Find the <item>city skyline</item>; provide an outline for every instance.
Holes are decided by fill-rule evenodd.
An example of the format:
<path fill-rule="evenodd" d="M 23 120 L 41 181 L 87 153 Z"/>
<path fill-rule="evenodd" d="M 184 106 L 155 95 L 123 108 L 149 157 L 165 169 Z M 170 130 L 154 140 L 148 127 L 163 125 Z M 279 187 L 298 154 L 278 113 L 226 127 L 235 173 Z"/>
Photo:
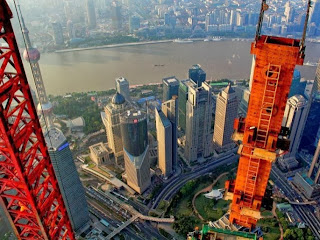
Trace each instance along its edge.
<path fill-rule="evenodd" d="M 142 0 L 112 0 L 54 1 L 51 6 L 44 6 L 45 1 L 32 0 L 43 6 L 43 14 L 36 20 L 30 13 L 30 8 L 26 7 L 26 14 L 31 21 L 32 36 L 38 35 L 39 50 L 48 52 L 45 57 L 54 54 L 63 56 L 64 48 L 94 46 L 103 44 L 102 38 L 124 43 L 122 47 L 116 46 L 119 56 L 103 55 L 104 59 L 121 63 L 112 71 L 117 72 L 116 78 L 105 77 L 104 81 L 112 81 L 113 89 L 96 91 L 74 92 L 62 95 L 46 95 L 46 73 L 42 79 L 39 65 L 40 51 L 30 42 L 29 31 L 19 11 L 26 48 L 24 54 L 20 55 L 10 23 L 4 26 L 14 39 L 8 42 L 8 47 L 0 42 L 0 48 L 7 54 L 13 54 L 11 65 L 19 74 L 8 72 L 5 59 L 2 67 L 4 71 L 0 93 L 3 100 L 0 122 L 3 126 L 2 143 L 0 158 L 0 202 L 6 215 L 0 214 L 0 224 L 6 222 L 0 230 L 0 235 L 10 239 L 19 234 L 27 239 L 68 235 L 67 239 L 109 239 L 116 238 L 149 239 L 155 238 L 161 240 L 183 237 L 194 240 L 210 236 L 216 238 L 239 236 L 246 239 L 274 236 L 275 238 L 301 236 L 309 240 L 320 238 L 320 124 L 320 99 L 319 82 L 320 64 L 305 61 L 305 42 L 298 39 L 304 22 L 304 6 L 295 1 L 285 2 L 270 1 L 268 11 L 262 1 L 261 14 L 266 11 L 263 23 L 257 12 L 261 5 L 247 0 L 219 0 L 215 3 L 209 1 L 151 0 L 148 5 Z M 255 40 L 247 51 L 253 54 L 250 79 L 214 79 L 206 73 L 211 70 L 192 59 L 184 69 L 184 77 L 180 78 L 168 71 L 167 67 L 181 62 L 149 63 L 152 72 L 164 74 L 157 83 L 137 84 L 130 82 L 131 76 L 122 63 L 128 61 L 121 56 L 121 51 L 135 56 L 137 45 L 129 43 L 133 39 L 147 41 L 146 47 L 150 53 L 162 56 L 162 52 L 153 48 L 154 41 L 168 41 L 177 48 L 194 49 L 196 36 L 204 44 L 228 43 L 232 49 L 235 36 L 249 37 L 254 35 L 257 21 L 267 35 L 257 31 Z M 305 33 L 316 38 L 320 31 L 320 0 L 311 0 L 315 3 L 310 13 L 309 26 Z M 32 104 L 37 101 L 27 81 L 22 64 L 22 57 L 29 63 L 35 79 L 37 94 L 40 101 L 38 108 Z M 88 68 L 90 62 L 75 51 L 76 59 Z M 306 78 L 303 69 L 315 69 L 315 79 Z M 226 61 L 230 68 L 218 70 L 228 72 L 238 55 L 234 54 Z M 94 65 L 106 65 L 99 55 L 92 59 Z M 47 121 L 50 128 L 41 130 L 39 120 L 42 125 Z M 41 31 L 44 26 L 49 35 L 44 38 Z M 88 83 L 96 76 L 88 71 Z M 12 175 L 19 184 L 11 184 Z M 270 217 L 276 208 L 275 219 Z M 18 77 L 18 82 L 7 88 Z M 34 229 L 25 227 L 33 223 Z M 8 228 L 7 219 L 13 229 Z M 211 61 L 205 57 L 202 62 Z"/>

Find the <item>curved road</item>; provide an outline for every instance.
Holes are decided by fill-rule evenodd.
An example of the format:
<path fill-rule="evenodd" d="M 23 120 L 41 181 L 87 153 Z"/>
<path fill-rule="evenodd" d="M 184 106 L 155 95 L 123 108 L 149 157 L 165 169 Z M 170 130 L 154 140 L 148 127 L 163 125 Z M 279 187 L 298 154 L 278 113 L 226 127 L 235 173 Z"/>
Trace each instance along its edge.
<path fill-rule="evenodd" d="M 164 200 L 169 201 L 180 189 L 184 184 L 190 180 L 195 179 L 201 176 L 205 175 L 209 173 L 216 168 L 222 165 L 227 164 L 234 162 L 238 159 L 239 156 L 235 154 L 231 154 L 210 162 L 204 165 L 195 168 L 190 172 L 182 174 L 173 178 L 165 187 L 160 193 L 157 197 L 152 206 L 152 209 L 156 209 L 160 202 L 160 201 L 164 199 Z"/>
<path fill-rule="evenodd" d="M 301 219 L 308 225 L 316 238 L 316 239 L 320 239 L 320 223 L 316 216 L 315 216 L 313 207 L 312 206 L 292 205 L 293 208 Z M 287 197 L 290 201 L 295 201 L 296 199 L 301 200 L 302 200 L 300 196 L 296 193 L 286 180 L 286 178 L 280 170 L 274 165 L 272 169 L 271 173 L 274 177 L 276 179 L 275 184 L 277 186 L 282 189 L 282 190 Z"/>

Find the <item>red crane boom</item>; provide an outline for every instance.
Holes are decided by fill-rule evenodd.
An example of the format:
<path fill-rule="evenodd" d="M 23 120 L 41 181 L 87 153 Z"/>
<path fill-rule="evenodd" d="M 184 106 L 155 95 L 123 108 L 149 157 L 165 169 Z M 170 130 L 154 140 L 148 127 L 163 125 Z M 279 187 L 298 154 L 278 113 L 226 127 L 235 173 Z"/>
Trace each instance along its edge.
<path fill-rule="evenodd" d="M 57 182 L 37 115 L 27 80 L 11 23 L 12 13 L 5 0 L 0 0 L 0 66 L 0 178 L 0 202 L 9 220 L 18 239 L 75 239 L 75 238 Z"/>

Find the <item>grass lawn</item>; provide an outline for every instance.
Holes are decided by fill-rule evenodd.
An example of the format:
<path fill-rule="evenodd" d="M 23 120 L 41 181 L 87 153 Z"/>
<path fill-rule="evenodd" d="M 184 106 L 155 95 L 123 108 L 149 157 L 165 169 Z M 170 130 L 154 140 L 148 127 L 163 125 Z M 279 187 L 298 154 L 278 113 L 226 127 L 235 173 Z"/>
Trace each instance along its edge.
<path fill-rule="evenodd" d="M 205 198 L 203 194 L 199 196 L 198 196 L 195 202 L 196 207 L 201 216 L 206 220 L 214 221 L 219 219 L 220 218 L 227 212 L 230 201 L 222 200 L 224 199 L 219 200 L 215 205 L 213 200 Z"/>
<path fill-rule="evenodd" d="M 175 211 L 177 214 L 178 215 L 193 215 L 192 209 L 189 207 L 188 206 L 188 200 L 185 198 L 181 200 L 177 206 Z"/>
<path fill-rule="evenodd" d="M 271 211 L 269 211 L 265 210 L 261 212 L 262 217 L 272 217 L 273 215 Z"/>
<path fill-rule="evenodd" d="M 225 187 L 225 183 L 228 179 L 228 176 L 224 176 L 219 180 L 218 181 L 213 187 L 213 189 L 220 189 Z"/>

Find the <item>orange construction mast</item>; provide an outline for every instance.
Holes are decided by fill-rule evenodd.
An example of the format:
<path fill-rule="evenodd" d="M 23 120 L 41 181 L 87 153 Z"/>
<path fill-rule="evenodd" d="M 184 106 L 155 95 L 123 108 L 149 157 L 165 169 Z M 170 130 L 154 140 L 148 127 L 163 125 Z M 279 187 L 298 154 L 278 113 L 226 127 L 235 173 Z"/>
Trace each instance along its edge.
<path fill-rule="evenodd" d="M 264 11 L 269 8 L 265 0 L 262 1 L 260 16 L 255 40 L 251 46 L 251 54 L 255 55 L 255 65 L 248 111 L 245 119 L 237 119 L 235 122 L 235 130 L 234 139 L 243 141 L 238 150 L 240 157 L 236 181 L 229 181 L 225 184 L 229 192 L 233 192 L 233 199 L 231 207 L 230 222 L 252 229 L 256 224 L 260 214 L 261 203 L 264 196 L 272 165 L 275 161 L 279 150 L 288 150 L 289 144 L 287 137 L 289 130 L 281 127 L 281 125 L 291 84 L 294 69 L 296 65 L 303 65 L 305 48 L 304 44 L 311 0 L 308 1 L 308 5 L 304 31 L 302 40 L 270 36 L 260 35 L 262 24 Z"/>

